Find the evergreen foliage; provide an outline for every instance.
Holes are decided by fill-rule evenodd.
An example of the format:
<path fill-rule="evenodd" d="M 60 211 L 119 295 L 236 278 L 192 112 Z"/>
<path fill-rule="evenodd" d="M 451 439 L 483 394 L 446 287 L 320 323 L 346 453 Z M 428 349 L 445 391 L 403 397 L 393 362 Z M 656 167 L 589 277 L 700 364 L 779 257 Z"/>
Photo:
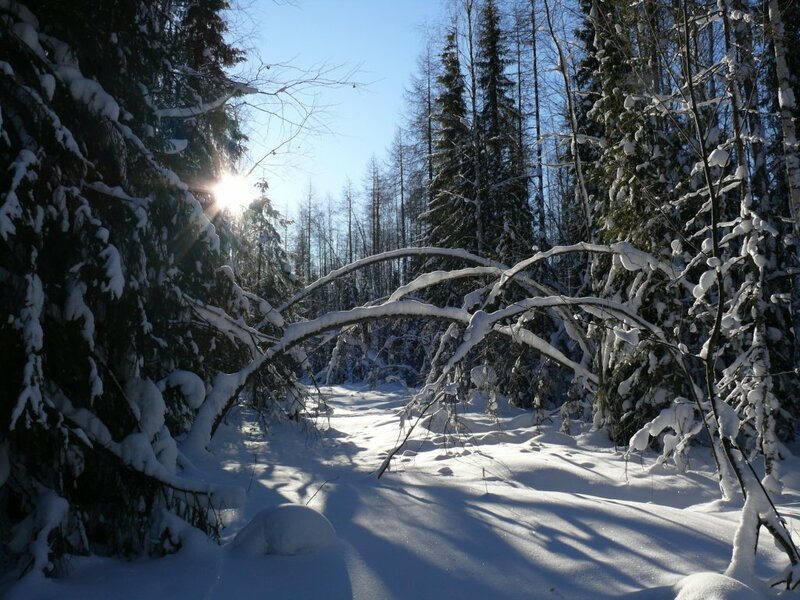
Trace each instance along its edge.
<path fill-rule="evenodd" d="M 281 236 L 292 224 L 275 210 L 263 183 L 260 197 L 235 221 L 215 204 L 209 185 L 241 157 L 245 144 L 234 99 L 255 90 L 227 75 L 245 56 L 227 41 L 224 0 L 103 2 L 39 0 L 34 13 L 18 1 L 0 2 L 0 181 L 0 349 L 0 535 L 3 571 L 60 573 L 63 555 L 92 553 L 132 556 L 170 552 L 179 546 L 186 523 L 218 535 L 217 510 L 235 503 L 237 495 L 193 478 L 188 453 L 201 452 L 228 409 L 243 398 L 267 416 L 299 417 L 305 405 L 294 375 L 298 366 L 330 383 L 356 379 L 424 384 L 405 416 L 424 413 L 446 431 L 460 433 L 459 402 L 480 402 L 493 412 L 505 401 L 541 412 L 561 407 L 566 431 L 572 418 L 587 419 L 633 451 L 655 446 L 680 469 L 692 440 L 710 444 L 728 497 L 733 474 L 746 495 L 780 490 L 782 444 L 796 436 L 800 414 L 800 332 L 798 103 L 798 9 L 795 2 L 727 0 L 712 8 L 696 2 L 577 0 L 578 21 L 542 2 L 558 75 L 542 75 L 542 85 L 562 92 L 536 112 L 536 143 L 548 165 L 546 176 L 531 174 L 521 19 L 515 21 L 516 58 L 508 50 L 507 2 L 465 0 L 454 9 L 452 28 L 426 49 L 409 93 L 410 114 L 384 161 L 374 155 L 361 182 L 344 188 L 340 202 L 309 192 L 296 220 L 292 252 Z M 757 516 L 795 563 L 800 560 L 776 515 L 766 510 Z M 536 237 L 528 195 L 534 178 L 548 197 L 537 203 Z M 577 52 L 558 37 L 577 26 Z M 288 349 L 332 329 L 304 351 Z M 763 460 L 763 479 L 755 480 L 752 459 Z M 287 330 L 285 319 L 309 319 Z M 551 131 L 538 132 L 541 116 Z"/>
<path fill-rule="evenodd" d="M 5 166 L 0 177 L 0 279 L 2 286 L 0 329 L 0 533 L 2 570 L 17 576 L 32 570 L 58 575 L 67 554 L 138 555 L 175 551 L 187 524 L 218 535 L 217 510 L 235 504 L 237 495 L 183 473 L 188 463 L 178 441 L 193 428 L 216 373 L 239 370 L 260 349 L 241 323 L 255 323 L 272 311 L 267 302 L 243 292 L 220 250 L 220 239 L 202 206 L 212 206 L 207 183 L 241 152 L 242 137 L 227 100 L 249 90 L 227 77 L 226 69 L 241 59 L 241 52 L 224 41 L 223 1 L 115 2 L 40 0 L 28 8 L 20 2 L 0 1 L 0 159 Z M 290 365 L 276 362 L 264 369 L 260 385 L 275 397 L 295 397 Z M 280 332 L 281 321 L 271 321 L 272 332 Z"/>
<path fill-rule="evenodd" d="M 468 125 L 463 76 L 458 55 L 457 32 L 453 28 L 448 34 L 441 55 L 441 73 L 436 80 L 441 90 L 435 99 L 434 120 L 436 124 L 436 133 L 433 160 L 435 175 L 432 185 L 432 198 L 426 216 L 428 222 L 427 245 L 454 248 L 463 248 L 472 252 L 477 252 L 474 176 L 472 172 L 473 165 L 470 154 L 471 135 Z"/>
<path fill-rule="evenodd" d="M 507 74 L 508 52 L 500 20 L 500 14 L 495 0 L 486 0 L 482 7 L 478 39 L 477 76 L 482 103 L 479 122 L 472 125 L 481 129 L 481 139 L 484 144 L 481 150 L 481 187 L 478 191 L 484 211 L 484 246 L 487 256 L 513 262 L 529 254 L 532 247 L 533 221 L 528 199 L 527 186 L 528 182 L 517 130 L 517 110 L 513 95 L 514 84 Z"/>

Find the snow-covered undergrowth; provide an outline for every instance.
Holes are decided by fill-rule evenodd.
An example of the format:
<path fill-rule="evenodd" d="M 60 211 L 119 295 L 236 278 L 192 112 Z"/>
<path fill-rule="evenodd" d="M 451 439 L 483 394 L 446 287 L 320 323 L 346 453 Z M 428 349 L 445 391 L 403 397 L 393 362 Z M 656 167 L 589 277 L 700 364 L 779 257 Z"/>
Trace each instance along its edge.
<path fill-rule="evenodd" d="M 687 474 L 655 463 L 655 453 L 630 461 L 599 432 L 587 431 L 574 437 L 560 433 L 558 421 L 534 425 L 530 412 L 504 413 L 497 422 L 483 414 L 463 414 L 462 423 L 472 432 L 458 440 L 420 427 L 392 461 L 390 469 L 378 480 L 373 473 L 401 437 L 398 417 L 410 395 L 404 389 L 324 388 L 334 413 L 320 424 L 322 432 L 294 422 L 278 425 L 266 437 L 247 410 L 235 411 L 214 439 L 211 454 L 195 463 L 222 485 L 238 484 L 247 490 L 247 501 L 241 509 L 225 511 L 224 546 L 215 546 L 201 534 L 185 536 L 182 550 L 163 559 L 128 562 L 96 558 L 73 558 L 71 574 L 62 580 L 26 579 L 11 590 L 10 598 L 219 598 L 244 597 L 297 598 L 635 598 L 640 599 L 769 597 L 772 592 L 755 582 L 740 582 L 710 575 L 685 576 L 705 572 L 722 573 L 727 566 L 741 506 L 718 502 L 719 489 L 707 449 L 690 452 Z M 323 527 L 324 544 L 293 557 L 234 550 L 237 533 L 251 529 L 276 531 L 272 508 L 285 503 L 308 506 L 326 517 L 336 532 Z M 794 458 L 787 460 L 784 492 L 779 502 L 792 530 L 800 527 L 800 471 Z M 765 579 L 780 570 L 784 558 L 763 535 L 755 572 Z M 298 535 L 313 534 L 319 522 L 311 512 L 292 506 L 289 522 L 299 523 Z"/>
<path fill-rule="evenodd" d="M 255 556 L 267 554 L 290 556 L 318 551 L 335 543 L 336 535 L 331 523 L 317 511 L 307 506 L 289 503 L 262 510 L 237 534 L 232 543 L 233 551 L 242 556 Z"/>

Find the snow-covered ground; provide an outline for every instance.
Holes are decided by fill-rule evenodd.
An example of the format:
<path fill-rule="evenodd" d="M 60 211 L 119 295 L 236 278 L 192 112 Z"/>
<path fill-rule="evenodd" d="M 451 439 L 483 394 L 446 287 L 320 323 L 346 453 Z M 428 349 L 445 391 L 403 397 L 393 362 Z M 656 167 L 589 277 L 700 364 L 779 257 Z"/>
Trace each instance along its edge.
<path fill-rule="evenodd" d="M 685 575 L 707 571 L 722 573 L 728 564 L 739 507 L 719 505 L 717 484 L 708 464 L 707 450 L 695 449 L 689 474 L 653 465 L 654 455 L 625 461 L 622 450 L 613 448 L 603 434 L 587 432 L 573 438 L 558 432 L 558 422 L 535 426 L 529 412 L 509 413 L 497 422 L 482 414 L 470 414 L 463 417 L 472 434 L 460 441 L 419 428 L 380 480 L 373 473 L 400 438 L 398 412 L 410 396 L 404 389 L 323 388 L 334 413 L 319 422 L 321 432 L 297 423 L 281 424 L 266 437 L 247 410 L 234 414 L 213 440 L 213 453 L 196 466 L 211 472 L 219 483 L 242 485 L 248 491 L 246 506 L 227 513 L 223 547 L 208 542 L 199 533 L 177 554 L 160 559 L 129 562 L 94 558 L 75 558 L 68 578 L 56 582 L 28 578 L 11 590 L 12 599 L 198 598 L 521 598 L 586 599 L 623 597 L 652 600 L 674 598 L 679 590 L 674 587 Z M 305 553 L 289 556 L 238 551 L 233 539 L 257 513 L 285 503 L 303 504 L 323 514 L 334 528 L 338 539 Z M 757 598 L 769 593 L 763 589 L 754 596 L 731 581 L 702 576 L 687 581 L 680 598 Z M 791 518 L 790 529 L 800 528 L 800 473 L 793 458 L 785 470 L 791 475 L 780 505 Z M 758 574 L 766 579 L 780 572 L 782 558 L 762 534 Z M 296 544 L 315 537 L 315 520 L 304 511 L 289 511 L 288 519 L 297 518 Z M 252 526 L 247 539 L 237 547 L 252 547 Z M 275 520 L 275 512 L 262 515 L 265 525 Z M 323 518 L 320 539 L 330 542 Z M 729 590 L 715 596 L 705 585 Z"/>

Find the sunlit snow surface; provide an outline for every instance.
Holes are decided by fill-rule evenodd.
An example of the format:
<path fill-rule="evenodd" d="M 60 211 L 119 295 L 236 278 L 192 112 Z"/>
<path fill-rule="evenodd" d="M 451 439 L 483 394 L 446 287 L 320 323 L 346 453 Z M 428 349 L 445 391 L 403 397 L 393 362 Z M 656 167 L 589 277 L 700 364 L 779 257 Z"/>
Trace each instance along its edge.
<path fill-rule="evenodd" d="M 530 413 L 508 412 L 497 422 L 483 415 L 466 414 L 463 421 L 472 433 L 460 442 L 420 428 L 393 460 L 391 469 L 378 481 L 373 472 L 399 440 L 399 411 L 410 395 L 399 388 L 324 388 L 334 413 L 320 422 L 321 434 L 295 423 L 277 426 L 265 437 L 250 412 L 235 413 L 214 439 L 211 455 L 195 464 L 220 483 L 242 485 L 249 493 L 244 509 L 227 513 L 222 548 L 201 537 L 187 540 L 180 553 L 157 560 L 123 561 L 75 558 L 69 578 L 56 582 L 28 578 L 11 591 L 12 599 L 201 598 L 521 598 L 588 599 L 621 597 L 641 599 L 698 598 L 718 581 L 704 575 L 675 586 L 687 574 L 725 571 L 739 512 L 736 505 L 721 505 L 706 451 L 696 448 L 688 475 L 663 467 L 652 468 L 653 454 L 627 462 L 602 434 L 587 432 L 573 438 L 560 433 L 558 421 L 535 426 Z M 296 556 L 242 554 L 231 549 L 234 536 L 261 510 L 286 503 L 306 504 L 328 517 L 338 539 L 318 550 Z M 762 534 L 758 572 L 765 579 L 780 572 L 784 564 L 766 534 Z M 791 474 L 781 501 L 795 531 L 800 528 L 798 478 Z M 743 598 L 740 588 L 727 595 L 724 589 L 712 598 Z M 791 463 L 784 472 L 799 473 Z M 755 597 L 768 597 L 761 588 Z"/>

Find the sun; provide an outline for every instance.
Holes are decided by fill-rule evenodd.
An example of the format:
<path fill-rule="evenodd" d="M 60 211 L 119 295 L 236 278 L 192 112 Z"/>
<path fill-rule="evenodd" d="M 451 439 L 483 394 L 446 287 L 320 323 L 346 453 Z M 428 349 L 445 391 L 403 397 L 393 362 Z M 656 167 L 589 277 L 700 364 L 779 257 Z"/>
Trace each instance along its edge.
<path fill-rule="evenodd" d="M 240 212 L 245 208 L 255 199 L 256 195 L 255 191 L 248 181 L 244 178 L 238 175 L 228 173 L 223 175 L 214 185 L 212 189 L 216 204 L 220 210 L 226 210 L 230 212 Z"/>

